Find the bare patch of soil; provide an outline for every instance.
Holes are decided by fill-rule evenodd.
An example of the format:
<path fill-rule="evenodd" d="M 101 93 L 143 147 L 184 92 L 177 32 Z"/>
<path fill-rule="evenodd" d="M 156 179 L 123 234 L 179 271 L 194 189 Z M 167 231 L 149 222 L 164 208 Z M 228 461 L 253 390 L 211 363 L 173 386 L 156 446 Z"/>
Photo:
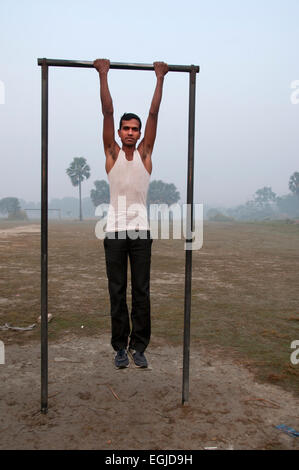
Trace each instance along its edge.
<path fill-rule="evenodd" d="M 180 347 L 168 345 L 156 338 L 148 348 L 149 370 L 138 370 L 131 364 L 126 370 L 115 370 L 113 364 L 114 354 L 109 343 L 109 336 L 85 337 L 82 329 L 82 337 L 68 336 L 62 341 L 49 343 L 49 409 L 46 415 L 40 413 L 40 345 L 36 342 L 23 345 L 5 345 L 5 365 L 0 365 L 0 415 L 1 449 L 39 449 L 166 450 L 170 449 L 191 450 L 213 447 L 221 449 L 299 449 L 299 438 L 292 437 L 276 429 L 276 425 L 285 424 L 299 430 L 299 402 L 292 394 L 274 385 L 257 383 L 249 370 L 233 359 L 223 356 L 220 349 L 206 349 L 202 346 L 191 347 L 190 368 L 190 394 L 188 406 L 181 405 L 182 376 L 182 352 Z"/>
<path fill-rule="evenodd" d="M 33 233 L 40 233 L 40 225 L 34 224 L 29 224 L 31 225 L 19 226 L 10 228 L 2 229 L 0 231 L 0 238 L 4 237 L 5 238 L 9 236 L 14 236 L 22 234 Z"/>

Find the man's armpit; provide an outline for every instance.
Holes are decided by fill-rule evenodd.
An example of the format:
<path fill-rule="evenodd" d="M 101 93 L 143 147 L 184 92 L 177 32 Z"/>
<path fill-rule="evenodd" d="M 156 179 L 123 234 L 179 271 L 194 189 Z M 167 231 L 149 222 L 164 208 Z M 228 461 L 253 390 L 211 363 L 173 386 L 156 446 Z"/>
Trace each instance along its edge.
<path fill-rule="evenodd" d="M 115 143 L 110 145 L 106 147 L 105 151 L 106 157 L 110 157 L 114 160 L 116 160 L 117 156 L 119 152 L 119 148 L 117 143 L 115 141 Z"/>

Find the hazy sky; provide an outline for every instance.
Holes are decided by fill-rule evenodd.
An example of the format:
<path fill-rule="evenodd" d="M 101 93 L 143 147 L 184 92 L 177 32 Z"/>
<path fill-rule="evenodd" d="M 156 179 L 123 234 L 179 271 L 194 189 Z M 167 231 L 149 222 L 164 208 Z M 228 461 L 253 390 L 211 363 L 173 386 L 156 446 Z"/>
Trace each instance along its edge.
<path fill-rule="evenodd" d="M 40 75 L 41 71 L 37 64 L 37 57 L 89 60 L 104 57 L 116 62 L 132 62 L 151 63 L 156 60 L 163 60 L 171 64 L 200 64 L 201 70 L 197 77 L 196 113 L 195 178 L 194 202 L 210 205 L 236 205 L 250 199 L 256 190 L 264 186 L 271 186 L 273 191 L 280 195 L 288 193 L 288 181 L 291 174 L 299 169 L 299 104 L 291 104 L 292 82 L 299 79 L 298 45 L 299 41 L 299 0 L 175 0 L 126 2 L 116 0 L 109 2 L 98 0 L 0 0 L 0 146 L 1 164 L 0 197 L 13 196 L 32 201 L 40 201 Z M 94 69 L 53 68 L 49 69 L 49 198 L 78 195 L 65 172 L 74 157 L 84 156 L 91 168 L 91 177 L 83 186 L 83 196 L 88 196 L 95 180 L 106 179 L 102 141 L 102 120 L 99 96 L 99 82 L 97 73 Z M 188 93 L 188 74 L 170 73 L 166 77 L 157 138 L 153 156 L 153 178 L 176 184 L 184 201 L 186 196 Z M 109 77 L 117 124 L 123 112 L 136 112 L 145 122 L 155 84 L 154 72 L 111 70 Z"/>

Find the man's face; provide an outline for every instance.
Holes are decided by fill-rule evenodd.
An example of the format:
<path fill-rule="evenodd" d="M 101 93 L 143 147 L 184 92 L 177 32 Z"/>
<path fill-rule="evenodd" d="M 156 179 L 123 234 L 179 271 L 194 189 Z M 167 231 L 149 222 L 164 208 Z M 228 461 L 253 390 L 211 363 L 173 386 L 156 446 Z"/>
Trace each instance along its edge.
<path fill-rule="evenodd" d="M 141 135 L 141 133 L 139 129 L 139 124 L 138 120 L 134 119 L 132 119 L 127 121 L 123 120 L 122 123 L 121 128 L 122 129 L 118 130 L 118 134 L 123 144 L 127 146 L 128 147 L 135 147 L 137 142 Z"/>

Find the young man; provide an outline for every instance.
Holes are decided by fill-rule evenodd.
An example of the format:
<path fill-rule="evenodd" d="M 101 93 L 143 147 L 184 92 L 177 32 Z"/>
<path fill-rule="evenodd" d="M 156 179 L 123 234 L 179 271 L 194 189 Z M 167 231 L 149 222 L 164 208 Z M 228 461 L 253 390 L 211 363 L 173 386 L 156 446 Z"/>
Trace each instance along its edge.
<path fill-rule="evenodd" d="M 148 366 L 144 352 L 149 343 L 151 330 L 150 311 L 150 295 L 149 290 L 150 282 L 151 240 L 147 216 L 146 201 L 150 177 L 152 170 L 152 153 L 156 136 L 158 114 L 162 96 L 164 77 L 168 71 L 168 65 L 163 62 L 154 62 L 154 68 L 157 81 L 147 120 L 143 138 L 136 149 L 137 143 L 141 136 L 141 119 L 133 113 L 126 113 L 121 117 L 118 133 L 122 146 L 115 141 L 114 114 L 113 104 L 108 85 L 108 73 L 110 66 L 109 60 L 103 59 L 97 59 L 93 63 L 99 74 L 100 82 L 100 94 L 103 117 L 103 139 L 106 162 L 105 166 L 110 186 L 110 202 L 104 243 L 109 292 L 110 296 L 112 336 L 111 341 L 112 346 L 116 352 L 115 365 L 118 369 L 128 367 L 129 363 L 127 348 L 134 362 L 135 366 L 144 368 Z M 131 330 L 126 298 L 128 257 L 130 261 L 132 295 Z"/>

